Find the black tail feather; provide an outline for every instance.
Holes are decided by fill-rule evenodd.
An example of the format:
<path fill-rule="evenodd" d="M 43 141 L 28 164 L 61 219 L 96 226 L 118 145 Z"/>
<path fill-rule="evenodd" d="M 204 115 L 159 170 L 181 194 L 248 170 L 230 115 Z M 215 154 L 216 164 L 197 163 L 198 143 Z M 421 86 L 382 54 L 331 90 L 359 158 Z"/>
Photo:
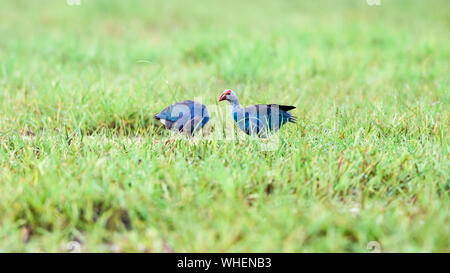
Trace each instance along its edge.
<path fill-rule="evenodd" d="M 296 108 L 296 106 L 286 105 L 278 105 L 279 109 L 283 110 L 284 111 L 288 111 L 292 110 Z"/>
<path fill-rule="evenodd" d="M 288 119 L 288 121 L 292 123 L 296 123 L 297 121 L 297 117 L 295 116 L 290 116 Z"/>

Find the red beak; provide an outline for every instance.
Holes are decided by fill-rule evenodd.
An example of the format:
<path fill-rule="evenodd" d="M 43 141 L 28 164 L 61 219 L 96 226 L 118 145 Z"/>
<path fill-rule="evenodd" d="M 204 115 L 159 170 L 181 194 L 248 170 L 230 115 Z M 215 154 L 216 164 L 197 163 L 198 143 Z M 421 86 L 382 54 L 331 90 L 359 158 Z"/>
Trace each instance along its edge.
<path fill-rule="evenodd" d="M 219 98 L 218 102 L 219 100 L 219 102 L 225 100 L 226 96 L 226 94 L 222 94 Z"/>

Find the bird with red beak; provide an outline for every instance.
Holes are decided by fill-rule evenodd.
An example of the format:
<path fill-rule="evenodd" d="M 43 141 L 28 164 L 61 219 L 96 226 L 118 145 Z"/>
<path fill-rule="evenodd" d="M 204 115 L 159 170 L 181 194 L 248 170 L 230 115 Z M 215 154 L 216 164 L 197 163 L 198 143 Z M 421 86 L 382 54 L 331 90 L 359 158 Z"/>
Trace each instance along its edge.
<path fill-rule="evenodd" d="M 225 100 L 227 100 L 231 102 L 235 102 L 238 103 L 238 100 L 236 95 L 232 90 L 228 89 L 226 90 L 225 90 L 219 98 L 219 102 Z"/>
<path fill-rule="evenodd" d="M 282 125 L 288 122 L 295 123 L 297 118 L 287 111 L 297 108 L 295 106 L 272 104 L 260 104 L 249 106 L 245 108 L 242 108 L 234 91 L 228 89 L 223 92 L 219 98 L 219 102 L 226 100 L 230 102 L 230 104 L 234 120 L 242 131 L 249 135 L 255 135 L 262 138 L 268 137 L 268 133 L 278 131 Z"/>

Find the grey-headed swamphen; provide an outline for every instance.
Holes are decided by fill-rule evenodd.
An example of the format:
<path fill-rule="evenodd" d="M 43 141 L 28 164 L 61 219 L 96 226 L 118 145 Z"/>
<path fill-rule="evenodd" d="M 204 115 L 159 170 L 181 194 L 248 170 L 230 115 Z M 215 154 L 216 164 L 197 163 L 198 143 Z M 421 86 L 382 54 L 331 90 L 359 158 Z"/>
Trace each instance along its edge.
<path fill-rule="evenodd" d="M 206 106 L 201 103 L 190 100 L 185 100 L 169 106 L 154 116 L 154 118 L 164 124 L 166 129 L 178 132 L 183 132 L 191 136 L 197 131 L 205 126 L 205 125 L 209 120 L 209 114 Z"/>
<path fill-rule="evenodd" d="M 271 104 L 261 104 L 249 106 L 245 108 L 242 108 L 239 103 L 236 95 L 233 91 L 228 89 L 223 92 L 219 99 L 219 102 L 225 100 L 230 102 L 232 112 L 234 120 L 242 131 L 249 135 L 257 136 L 262 138 L 266 138 L 269 132 L 275 132 L 279 130 L 281 126 L 288 122 L 295 123 L 297 118 L 287 111 L 297 108 L 294 106 Z"/>

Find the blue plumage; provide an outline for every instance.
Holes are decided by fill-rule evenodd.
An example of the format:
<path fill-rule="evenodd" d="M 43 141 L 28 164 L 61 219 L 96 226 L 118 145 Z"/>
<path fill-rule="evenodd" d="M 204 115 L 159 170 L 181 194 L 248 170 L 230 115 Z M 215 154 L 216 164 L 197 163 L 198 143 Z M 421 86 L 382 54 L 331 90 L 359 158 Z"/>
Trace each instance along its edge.
<path fill-rule="evenodd" d="M 234 120 L 239 128 L 247 134 L 254 135 L 265 138 L 269 132 L 273 132 L 278 131 L 281 126 L 289 122 L 294 123 L 296 122 L 296 117 L 291 114 L 289 110 L 295 109 L 295 106 L 280 105 L 274 104 L 262 104 L 254 105 L 244 108 L 241 107 L 235 94 L 232 90 L 226 90 L 219 99 L 219 101 L 226 100 L 230 101 Z"/>
<path fill-rule="evenodd" d="M 189 135 L 193 135 L 196 131 L 204 127 L 209 120 L 209 114 L 206 106 L 198 102 L 190 100 L 186 100 L 173 104 L 166 108 L 153 117 L 158 120 L 165 125 L 166 129 L 180 132 L 184 132 Z"/>

